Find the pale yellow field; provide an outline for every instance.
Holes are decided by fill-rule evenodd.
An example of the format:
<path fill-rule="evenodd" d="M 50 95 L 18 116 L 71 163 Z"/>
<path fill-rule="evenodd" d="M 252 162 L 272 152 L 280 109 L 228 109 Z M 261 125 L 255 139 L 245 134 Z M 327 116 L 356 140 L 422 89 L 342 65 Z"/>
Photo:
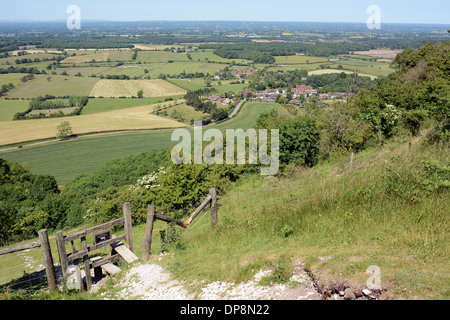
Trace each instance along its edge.
<path fill-rule="evenodd" d="M 402 52 L 402 50 L 378 49 L 377 50 L 361 51 L 357 51 L 353 54 L 364 55 L 379 58 L 395 58 L 398 53 Z"/>
<path fill-rule="evenodd" d="M 137 91 L 142 90 L 144 97 L 159 97 L 185 94 L 187 91 L 166 81 L 162 80 L 158 80 L 101 80 L 97 82 L 91 92 L 90 96 L 101 97 L 128 97 L 137 96 Z"/>
<path fill-rule="evenodd" d="M 353 74 L 353 72 L 349 71 L 333 69 L 320 69 L 322 70 L 317 70 L 308 72 L 309 75 L 320 75 L 325 74 L 340 73 L 345 72 L 343 73 L 349 74 Z M 364 76 L 369 77 L 373 80 L 377 78 L 377 76 L 365 74 L 358 73 L 359 76 Z"/>
<path fill-rule="evenodd" d="M 57 133 L 56 127 L 63 121 L 67 121 L 71 124 L 74 134 L 78 134 L 94 132 L 123 130 L 144 129 L 173 128 L 186 126 L 186 125 L 170 119 L 151 114 L 156 105 L 143 106 L 100 113 L 95 114 L 70 117 L 43 119 L 12 121 L 2 122 L 0 129 L 0 145 L 15 143 L 39 139 L 54 138 Z"/>
<path fill-rule="evenodd" d="M 148 50 L 152 51 L 161 50 L 161 51 L 167 48 L 175 47 L 176 48 L 180 47 L 181 46 L 171 45 L 165 45 L 147 44 L 134 44 L 134 48 L 137 49 L 143 50 L 144 51 L 148 51 Z"/>
<path fill-rule="evenodd" d="M 107 60 L 109 55 L 109 51 L 104 53 L 92 54 L 84 55 L 80 55 L 66 58 L 65 60 L 61 61 L 61 63 L 88 63 L 94 60 L 98 62 L 108 61 Z"/>

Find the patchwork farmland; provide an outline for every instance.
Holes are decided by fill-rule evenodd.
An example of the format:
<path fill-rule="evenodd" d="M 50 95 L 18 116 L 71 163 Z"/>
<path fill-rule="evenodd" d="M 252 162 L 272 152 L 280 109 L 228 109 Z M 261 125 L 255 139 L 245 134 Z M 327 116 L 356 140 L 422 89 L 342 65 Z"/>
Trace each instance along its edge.
<path fill-rule="evenodd" d="M 179 95 L 186 93 L 186 91 L 174 85 L 163 80 L 99 80 L 94 86 L 89 96 L 98 97 L 136 97 L 138 91 L 142 91 L 144 97 L 157 97 Z"/>
<path fill-rule="evenodd" d="M 171 130 L 162 131 L 156 130 L 151 132 L 146 132 L 110 135 L 65 141 L 61 143 L 51 144 L 22 149 L 15 151 L 1 153 L 3 158 L 21 163 L 27 162 L 31 167 L 33 173 L 46 173 L 55 176 L 59 184 L 66 184 L 81 175 L 90 174 L 111 160 L 151 150 L 168 148 L 176 143 L 171 141 Z M 248 103 L 242 108 L 237 117 L 213 127 L 223 131 L 227 129 L 248 129 L 254 125 L 259 114 L 275 109 L 282 115 L 285 111 L 278 103 Z M 111 112 L 108 117 L 111 122 L 119 126 L 128 112 L 123 110 L 120 112 Z M 131 108 L 136 112 L 136 117 L 129 118 L 132 123 L 139 117 L 153 110 L 154 106 Z M 105 121 L 105 113 L 100 113 L 90 120 L 93 124 Z M 181 123 L 167 119 L 166 125 L 171 124 L 178 128 Z M 79 121 L 80 125 L 84 126 L 83 121 Z M 41 121 L 47 121 L 52 119 L 42 119 Z M 74 131 L 77 125 L 73 124 Z M 159 119 L 164 118 L 153 116 Z"/>
<path fill-rule="evenodd" d="M 82 134 L 96 132 L 149 129 L 168 128 L 181 127 L 185 125 L 170 119 L 153 115 L 155 104 L 131 108 L 122 109 L 67 118 L 71 125 L 74 134 Z M 56 128 L 63 120 L 60 118 L 51 118 L 47 119 L 36 119 L 17 121 L 7 121 L 1 122 L 0 131 L 0 145 L 5 145 L 33 140 L 54 138 L 57 132 Z"/>

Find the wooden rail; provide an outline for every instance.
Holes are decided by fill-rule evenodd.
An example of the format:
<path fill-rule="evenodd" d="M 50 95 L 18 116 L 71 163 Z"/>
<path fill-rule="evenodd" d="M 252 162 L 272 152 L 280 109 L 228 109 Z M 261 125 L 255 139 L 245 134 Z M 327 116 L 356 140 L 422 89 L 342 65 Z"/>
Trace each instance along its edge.
<path fill-rule="evenodd" d="M 116 252 L 115 248 L 122 240 L 126 240 L 126 245 L 131 252 L 133 251 L 132 230 L 131 203 L 125 203 L 123 207 L 123 217 L 109 222 L 86 229 L 70 235 L 64 235 L 62 231 L 56 232 L 56 239 L 61 267 L 64 279 L 69 276 L 69 263 L 71 262 L 77 266 L 80 264 L 80 259 L 82 259 L 84 264 L 86 279 L 86 286 L 88 291 L 92 285 L 92 280 L 91 269 L 94 268 L 96 274 L 100 273 L 97 268 L 107 264 L 122 256 Z M 87 244 L 86 236 L 102 230 L 108 230 L 107 234 L 112 235 L 112 227 L 116 226 L 121 224 L 124 225 L 125 234 L 117 237 L 113 236 L 109 239 L 104 240 L 98 243 L 94 242 L 93 246 Z M 112 246 L 111 255 L 107 258 L 91 263 L 89 256 L 90 253 L 106 246 Z M 77 250 L 73 241 L 81 239 L 81 249 Z M 66 246 L 69 241 L 72 245 L 71 253 L 67 253 Z M 80 284 L 80 288 L 84 287 Z"/>
<path fill-rule="evenodd" d="M 8 254 L 40 247 L 42 248 L 42 251 L 45 269 L 49 290 L 52 292 L 57 289 L 56 279 L 56 275 L 53 262 L 49 241 L 48 234 L 46 229 L 43 229 L 38 232 L 39 237 L 39 241 L 34 242 L 27 244 L 21 245 L 14 247 L 2 249 L 0 251 L 0 255 Z"/>
<path fill-rule="evenodd" d="M 185 222 L 175 219 L 156 213 L 156 209 L 154 205 L 148 205 L 146 226 L 145 230 L 143 248 L 142 260 L 146 261 L 150 259 L 152 238 L 153 234 L 154 220 L 157 219 L 169 223 L 174 223 L 174 224 L 184 228 L 188 228 L 193 221 L 206 207 L 208 203 L 210 203 L 211 215 L 211 226 L 214 227 L 217 225 L 218 219 L 217 210 L 218 212 L 217 200 L 217 196 L 215 188 L 211 188 L 209 191 L 209 194 L 205 199 L 189 218 Z"/>
<path fill-rule="evenodd" d="M 56 240 L 63 277 L 68 277 L 69 261 L 78 266 L 82 258 L 85 269 L 86 277 L 86 285 L 88 289 L 92 286 L 91 269 L 94 269 L 96 275 L 98 272 L 98 268 L 106 265 L 119 257 L 123 258 L 129 262 L 137 259 L 133 252 L 132 222 L 131 213 L 131 207 L 130 203 L 125 203 L 123 207 L 123 217 L 103 224 L 86 229 L 70 235 L 64 235 L 62 231 L 56 232 Z M 218 220 L 217 211 L 218 211 L 216 190 L 211 188 L 208 195 L 205 199 L 189 218 L 185 222 L 156 213 L 155 205 L 148 205 L 147 219 L 144 237 L 143 253 L 142 259 L 147 261 L 150 257 L 154 220 L 156 219 L 175 224 L 184 228 L 188 228 L 193 221 L 206 207 L 210 202 L 211 218 L 211 226 L 216 227 Z M 47 230 L 44 229 L 39 231 L 39 241 L 8 248 L 0 249 L 0 255 L 41 247 L 49 289 L 51 292 L 57 289 L 56 275 L 53 262 Z M 115 226 L 124 224 L 125 235 L 119 236 L 112 236 L 111 238 L 89 246 L 86 239 L 87 235 L 106 229 L 111 230 Z M 88 254 L 106 246 L 112 246 L 111 254 L 108 258 L 90 260 Z M 77 250 L 73 241 L 81 239 L 81 249 Z M 67 254 L 66 245 L 69 241 L 72 245 L 72 251 Z M 126 247 L 121 243 L 122 239 L 126 241 Z M 79 288 L 83 288 L 82 283 Z"/>
<path fill-rule="evenodd" d="M 27 244 L 21 245 L 14 247 L 10 248 L 0 249 L 0 255 L 2 255 L 17 252 L 30 249 L 36 248 L 41 246 L 40 240 L 36 242 L 34 242 Z"/>

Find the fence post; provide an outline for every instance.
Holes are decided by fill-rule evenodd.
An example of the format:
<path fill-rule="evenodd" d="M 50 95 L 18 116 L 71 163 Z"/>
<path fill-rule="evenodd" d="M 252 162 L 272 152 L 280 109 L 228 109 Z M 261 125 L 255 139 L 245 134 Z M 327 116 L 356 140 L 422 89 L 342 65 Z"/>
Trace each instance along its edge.
<path fill-rule="evenodd" d="M 43 229 L 38 232 L 39 238 L 41 245 L 43 256 L 47 279 L 50 292 L 54 292 L 57 288 L 56 282 L 56 278 L 51 251 L 48 236 L 47 229 Z"/>
<path fill-rule="evenodd" d="M 218 221 L 218 210 L 217 197 L 216 190 L 215 188 L 211 188 L 210 190 L 209 188 L 209 194 L 211 197 L 210 212 L 211 210 L 211 227 L 213 228 L 217 225 Z"/>
<path fill-rule="evenodd" d="M 149 260 L 151 251 L 152 236 L 154 223 L 155 213 L 155 206 L 153 205 L 149 205 L 148 207 L 146 225 L 144 237 L 143 248 L 142 260 L 147 261 Z"/>
<path fill-rule="evenodd" d="M 353 165 L 354 155 L 355 155 L 353 151 L 352 151 L 351 155 L 350 164 L 350 171 L 352 171 Z"/>
<path fill-rule="evenodd" d="M 132 205 L 128 202 L 123 205 L 124 224 L 124 228 L 126 239 L 126 244 L 129 249 L 133 252 L 134 252 L 133 248 L 132 229 L 131 207 L 131 206 Z"/>
<path fill-rule="evenodd" d="M 63 277 L 65 278 L 69 275 L 67 274 L 68 266 L 68 262 L 67 255 L 63 233 L 62 231 L 58 231 L 57 233 L 56 231 L 56 239 L 58 248 L 60 264 L 61 266 Z"/>

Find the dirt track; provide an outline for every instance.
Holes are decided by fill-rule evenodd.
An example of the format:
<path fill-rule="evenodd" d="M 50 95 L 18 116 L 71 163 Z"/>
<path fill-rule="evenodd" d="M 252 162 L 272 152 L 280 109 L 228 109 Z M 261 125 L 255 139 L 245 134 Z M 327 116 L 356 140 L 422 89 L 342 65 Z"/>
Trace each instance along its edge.
<path fill-rule="evenodd" d="M 119 289 L 119 293 L 113 296 L 108 293 L 102 295 L 104 299 L 119 300 L 130 300 L 134 299 L 143 300 L 191 300 L 195 299 L 206 300 L 317 300 L 321 299 L 321 295 L 316 290 L 312 281 L 299 264 L 296 268 L 289 284 L 277 284 L 269 287 L 257 285 L 260 279 L 271 274 L 271 270 L 259 270 L 251 281 L 238 284 L 218 281 L 210 283 L 205 283 L 198 292 L 194 293 L 189 292 L 183 283 L 172 279 L 170 273 L 164 270 L 161 266 L 150 263 L 143 263 L 133 267 L 123 276 L 121 282 L 115 286 Z"/>

